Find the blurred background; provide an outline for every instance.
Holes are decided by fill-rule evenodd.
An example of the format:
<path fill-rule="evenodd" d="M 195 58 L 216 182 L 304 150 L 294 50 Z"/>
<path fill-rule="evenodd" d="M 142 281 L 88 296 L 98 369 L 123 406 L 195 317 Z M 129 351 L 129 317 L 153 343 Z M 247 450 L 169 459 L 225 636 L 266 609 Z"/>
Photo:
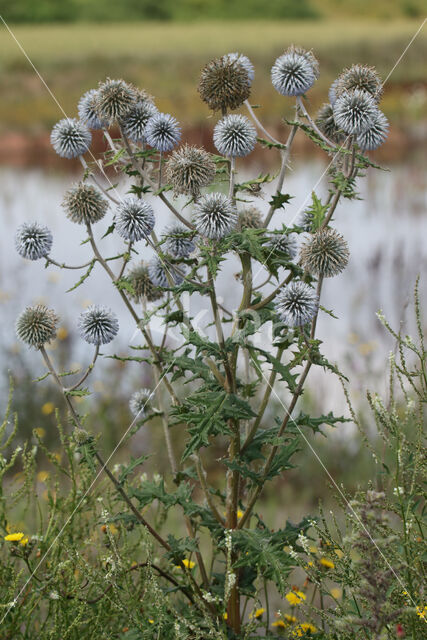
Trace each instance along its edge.
<path fill-rule="evenodd" d="M 351 380 L 352 397 L 363 422 L 370 428 L 364 399 L 367 387 L 382 392 L 387 386 L 386 362 L 392 345 L 375 314 L 381 308 L 394 325 L 412 329 L 411 297 L 417 274 L 425 272 L 427 261 L 426 173 L 427 103 L 427 27 L 422 29 L 394 70 L 395 64 L 424 20 L 423 0 L 274 0 L 120 0 L 0 0 L 0 12 L 15 37 L 0 25 L 0 211 L 2 230 L 0 237 L 0 301 L 2 317 L 0 341 L 0 407 L 5 405 L 9 371 L 15 380 L 14 408 L 19 410 L 19 439 L 31 438 L 32 428 L 41 429 L 49 447 L 58 445 L 54 422 L 54 408 L 63 404 L 46 381 L 35 388 L 31 380 L 44 372 L 39 359 L 15 342 L 14 320 L 25 305 L 42 301 L 55 307 L 63 320 L 57 341 L 50 348 L 64 370 L 86 363 L 88 356 L 76 333 L 76 316 L 89 302 L 106 303 L 119 310 L 118 302 L 100 270 L 82 287 L 65 294 L 78 278 L 75 273 L 43 268 L 45 264 L 24 262 L 15 252 L 13 238 L 17 225 L 35 219 L 49 226 L 54 234 L 53 258 L 75 264 L 88 255 L 82 231 L 64 218 L 60 204 L 65 189 L 82 174 L 78 164 L 58 158 L 49 143 L 50 129 L 63 115 L 19 46 L 20 44 L 68 116 L 76 116 L 78 97 L 107 77 L 121 77 L 152 93 L 160 110 L 172 113 L 182 124 L 184 140 L 213 150 L 211 136 L 216 119 L 200 99 L 196 89 L 201 68 L 210 58 L 238 50 L 251 58 L 256 70 L 251 99 L 262 122 L 283 141 L 287 133 L 282 117 L 292 117 L 292 103 L 275 92 L 270 81 L 270 70 L 275 58 L 292 43 L 312 49 L 320 62 L 321 76 L 307 97 L 312 116 L 326 99 L 329 86 L 344 67 L 358 62 L 376 66 L 383 79 L 388 77 L 381 106 L 390 121 L 390 137 L 383 147 L 370 156 L 386 170 L 372 170 L 359 183 L 361 200 L 341 203 L 335 222 L 350 244 L 351 258 L 348 270 L 325 285 L 324 307 L 333 309 L 339 320 L 322 315 L 318 332 L 324 343 L 324 351 Z M 91 407 L 94 426 L 102 424 L 102 445 L 108 455 L 129 424 L 128 397 L 135 388 L 151 385 L 151 371 L 105 359 L 93 375 Z M 309 205 L 313 188 L 322 197 L 327 193 L 327 180 L 323 175 L 329 160 L 298 132 L 284 190 L 294 197 L 287 209 L 276 214 L 276 226 L 289 222 Z M 317 450 L 332 475 L 350 490 L 368 473 L 372 463 L 350 425 L 337 428 L 329 441 L 316 441 Z M 308 448 L 299 454 L 306 473 L 283 480 L 283 491 L 302 498 L 289 512 L 295 517 L 329 493 L 328 484 L 311 480 L 323 473 Z M 304 400 L 305 410 L 347 412 L 341 389 L 331 375 L 320 371 L 313 372 Z M 244 176 L 277 169 L 275 152 L 259 150 L 239 166 Z M 155 424 L 145 428 L 133 439 L 134 454 L 161 441 Z M 120 352 L 124 355 L 134 330 L 128 317 L 120 313 L 121 340 L 104 353 Z M 170 221 L 167 210 L 159 209 L 158 231 Z M 261 209 L 268 207 L 269 187 L 255 204 Z M 118 247 L 111 235 L 103 242 L 106 253 Z M 233 302 L 233 289 L 225 286 L 224 303 Z M 119 450 L 114 462 L 128 455 L 126 447 Z M 102 139 L 95 134 L 95 149 L 102 150 Z M 425 303 L 426 279 L 421 279 L 421 292 Z"/>

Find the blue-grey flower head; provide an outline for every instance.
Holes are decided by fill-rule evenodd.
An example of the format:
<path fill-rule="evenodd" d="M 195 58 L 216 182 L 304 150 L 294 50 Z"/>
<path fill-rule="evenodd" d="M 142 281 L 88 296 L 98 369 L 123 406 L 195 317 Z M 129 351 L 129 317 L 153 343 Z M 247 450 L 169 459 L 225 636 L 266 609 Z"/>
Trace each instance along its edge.
<path fill-rule="evenodd" d="M 163 235 L 165 241 L 164 245 L 166 252 L 175 258 L 187 258 L 196 248 L 194 243 L 189 234 L 188 229 L 179 224 L 174 224 L 166 229 Z"/>
<path fill-rule="evenodd" d="M 256 130 L 247 117 L 239 114 L 232 114 L 222 118 L 216 125 L 214 129 L 213 139 L 216 147 L 220 154 L 229 157 L 243 157 L 251 153 L 255 146 L 257 139 Z"/>
<path fill-rule="evenodd" d="M 272 233 L 267 243 L 267 246 L 270 247 L 271 251 L 285 254 L 289 260 L 294 260 L 296 256 L 297 252 L 297 243 L 296 234 L 287 234 L 283 232 L 281 233 Z"/>
<path fill-rule="evenodd" d="M 180 147 L 171 154 L 167 160 L 165 173 L 168 183 L 173 186 L 174 194 L 180 194 L 189 195 L 196 199 L 200 194 L 200 189 L 211 184 L 215 177 L 216 170 L 216 166 L 212 159 L 211 155 L 203 149 L 185 144 Z"/>
<path fill-rule="evenodd" d="M 122 119 L 121 122 L 125 135 L 133 142 L 143 142 L 146 138 L 146 127 L 149 121 L 158 111 L 157 107 L 149 100 L 139 100 L 126 114 Z"/>
<path fill-rule="evenodd" d="M 357 143 L 363 151 L 375 150 L 384 143 L 388 135 L 389 123 L 382 111 L 378 110 L 376 117 L 370 127 L 365 131 L 357 136 Z"/>
<path fill-rule="evenodd" d="M 236 60 L 230 59 L 230 54 L 220 57 L 216 58 L 207 63 L 202 70 L 198 90 L 203 101 L 214 111 L 221 111 L 224 113 L 229 109 L 235 109 L 242 105 L 246 99 L 250 96 L 250 89 L 251 83 L 246 65 Z"/>
<path fill-rule="evenodd" d="M 378 105 L 382 94 L 382 81 L 376 69 L 363 64 L 355 64 L 343 71 L 336 80 L 335 92 L 337 97 L 343 93 L 354 89 L 358 89 L 369 93 Z"/>
<path fill-rule="evenodd" d="M 325 103 L 320 108 L 316 116 L 315 123 L 322 133 L 330 140 L 338 144 L 345 140 L 346 136 L 337 126 L 334 117 L 333 108 L 330 103 Z"/>
<path fill-rule="evenodd" d="M 107 121 L 110 125 L 120 120 L 128 113 L 137 100 L 138 95 L 137 90 L 133 86 L 121 79 L 108 79 L 102 83 L 101 82 L 97 91 L 96 110 L 101 121 Z"/>
<path fill-rule="evenodd" d="M 103 306 L 92 305 L 85 310 L 80 316 L 78 322 L 78 327 L 80 335 L 86 342 L 98 346 L 111 342 L 118 332 L 119 328 L 118 320 L 113 312 L 109 309 Z"/>
<path fill-rule="evenodd" d="M 53 239 L 51 232 L 47 227 L 36 222 L 29 223 L 23 223 L 17 230 L 15 237 L 15 246 L 20 256 L 33 261 L 47 256 L 51 250 Z"/>
<path fill-rule="evenodd" d="M 315 81 L 317 72 L 310 61 L 307 52 L 303 53 L 299 52 L 292 47 L 276 60 L 271 71 L 271 77 L 273 86 L 281 95 L 288 96 L 298 96 L 304 94 L 307 90 L 311 88 Z"/>
<path fill-rule="evenodd" d="M 278 314 L 283 323 L 290 327 L 297 327 L 302 326 L 310 322 L 317 312 L 319 302 L 318 297 L 314 289 L 304 282 L 298 281 L 293 281 L 284 287 L 277 296 L 275 302 L 275 307 Z"/>
<path fill-rule="evenodd" d="M 68 218 L 73 222 L 79 224 L 93 224 L 104 218 L 110 204 L 94 186 L 82 182 L 72 186 L 65 194 L 62 204 Z"/>
<path fill-rule="evenodd" d="M 149 203 L 133 195 L 130 195 L 125 197 L 118 207 L 116 217 L 115 227 L 119 235 L 124 239 L 128 241 L 135 242 L 148 237 L 154 228 L 155 222 L 154 211 Z"/>
<path fill-rule="evenodd" d="M 163 293 L 155 286 L 150 277 L 147 264 L 142 260 L 130 269 L 126 277 L 127 282 L 131 285 L 132 290 L 131 295 L 132 299 L 138 302 L 145 300 L 148 302 L 152 302 L 157 300 L 162 297 Z"/>
<path fill-rule="evenodd" d="M 342 272 L 348 264 L 349 254 L 348 244 L 342 235 L 334 229 L 327 227 L 319 230 L 308 238 L 301 248 L 301 262 L 304 269 L 309 273 L 316 276 L 327 277 L 332 277 Z"/>
<path fill-rule="evenodd" d="M 199 200 L 195 207 L 193 221 L 197 231 L 204 236 L 213 239 L 219 239 L 225 236 L 229 233 L 236 227 L 238 220 L 238 214 L 231 200 L 223 194 L 219 193 L 212 193 L 204 196 Z"/>
<path fill-rule="evenodd" d="M 332 106 L 333 106 L 335 102 L 337 97 L 336 92 L 337 85 L 339 81 L 337 77 L 332 83 L 329 89 L 328 94 L 329 101 Z"/>
<path fill-rule="evenodd" d="M 59 319 L 55 312 L 43 305 L 37 305 L 33 307 L 27 307 L 18 317 L 15 327 L 18 338 L 31 347 L 38 349 L 56 337 L 56 329 Z"/>
<path fill-rule="evenodd" d="M 174 285 L 177 286 L 183 281 L 183 276 L 174 269 L 173 265 L 167 264 L 156 255 L 149 263 L 148 268 L 148 272 L 151 280 L 156 287 L 168 288 L 172 284 L 169 279 L 171 279 Z"/>
<path fill-rule="evenodd" d="M 171 151 L 178 143 L 181 137 L 181 129 L 179 124 L 175 118 L 172 115 L 163 113 L 157 113 L 148 120 L 145 132 L 146 140 L 149 145 L 160 152 L 164 152 Z"/>
<path fill-rule="evenodd" d="M 90 131 L 84 123 L 77 119 L 73 118 L 64 118 L 54 125 L 50 138 L 52 146 L 58 155 L 64 158 L 71 159 L 80 156 L 87 152 L 90 146 L 92 138 Z"/>
<path fill-rule="evenodd" d="M 338 96 L 333 106 L 333 114 L 336 125 L 347 134 L 360 134 L 367 130 L 373 123 L 378 113 L 378 107 L 373 97 L 368 93 L 355 88 Z"/>
<path fill-rule="evenodd" d="M 229 62 L 235 62 L 241 65 L 246 72 L 249 80 L 249 84 L 252 85 L 254 78 L 255 72 L 254 67 L 252 63 L 249 58 L 245 55 L 237 52 L 232 52 L 234 53 L 229 53 L 222 57 Z"/>
<path fill-rule="evenodd" d="M 149 389 L 143 388 L 132 394 L 129 403 L 129 407 L 133 416 L 143 418 L 145 415 L 148 407 L 153 396 L 153 392 Z"/>
<path fill-rule="evenodd" d="M 108 122 L 99 118 L 96 106 L 98 98 L 98 91 L 95 89 L 91 89 L 84 94 L 80 99 L 78 105 L 78 113 L 81 121 L 89 128 L 95 130 L 103 129 L 108 127 Z"/>

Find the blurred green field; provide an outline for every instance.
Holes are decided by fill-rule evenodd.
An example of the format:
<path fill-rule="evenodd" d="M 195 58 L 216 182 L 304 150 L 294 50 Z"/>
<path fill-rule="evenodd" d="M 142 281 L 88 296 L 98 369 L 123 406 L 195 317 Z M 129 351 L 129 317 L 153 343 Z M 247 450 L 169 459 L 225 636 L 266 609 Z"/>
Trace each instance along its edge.
<path fill-rule="evenodd" d="M 210 57 L 237 50 L 247 54 L 255 64 L 256 70 L 252 101 L 262 105 L 265 119 L 272 121 L 284 114 L 284 100 L 271 87 L 269 72 L 273 61 L 289 44 L 294 43 L 313 49 L 321 64 L 321 78 L 309 95 L 314 107 L 326 99 L 328 86 L 344 66 L 357 62 L 374 64 L 385 78 L 421 24 L 421 20 L 364 21 L 359 19 L 290 22 L 272 21 L 242 21 L 190 23 L 78 24 L 19 26 L 13 27 L 13 33 L 68 114 L 75 114 L 79 96 L 107 76 L 120 76 L 145 88 L 156 97 L 159 108 L 173 112 L 187 126 L 201 123 L 211 114 L 198 97 L 197 86 L 200 69 Z M 1 132 L 16 128 L 23 131 L 46 129 L 60 117 L 58 108 L 10 34 L 3 28 L 0 33 L 1 58 L 0 63 L 0 87 L 2 98 L 0 106 Z M 426 82 L 424 70 L 427 53 L 427 29 L 423 28 L 387 82 L 384 109 L 391 118 L 406 114 L 408 88 L 425 87 Z"/>

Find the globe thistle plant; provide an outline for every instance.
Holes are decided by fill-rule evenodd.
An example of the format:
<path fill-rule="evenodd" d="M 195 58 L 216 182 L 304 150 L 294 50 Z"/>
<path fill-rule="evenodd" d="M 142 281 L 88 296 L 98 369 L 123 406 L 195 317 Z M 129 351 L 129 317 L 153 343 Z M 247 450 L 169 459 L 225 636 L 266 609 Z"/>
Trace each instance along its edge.
<path fill-rule="evenodd" d="M 231 114 L 221 119 L 214 128 L 213 140 L 216 147 L 220 154 L 229 157 L 242 157 L 246 156 L 253 151 L 257 140 L 257 136 L 255 128 L 247 117 L 239 114 Z"/>
<path fill-rule="evenodd" d="M 299 96 L 303 94 L 312 87 L 316 79 L 316 72 L 309 58 L 307 52 L 300 53 L 291 46 L 283 55 L 276 59 L 271 71 L 271 79 L 274 87 L 282 96 Z"/>
<path fill-rule="evenodd" d="M 266 245 L 271 249 L 271 252 L 279 252 L 287 255 L 290 260 L 294 260 L 297 254 L 297 243 L 296 234 L 288 234 L 284 233 L 276 233 L 271 235 Z"/>
<path fill-rule="evenodd" d="M 36 222 L 22 224 L 17 230 L 15 237 L 15 246 L 20 256 L 29 260 L 37 260 L 47 256 L 51 249 L 53 241 L 52 233 L 47 227 Z"/>
<path fill-rule="evenodd" d="M 132 414 L 136 417 L 142 418 L 145 416 L 147 407 L 148 407 L 152 398 L 153 394 L 151 390 L 146 388 L 143 388 L 133 393 L 130 399 L 129 403 L 129 407 Z"/>
<path fill-rule="evenodd" d="M 162 297 L 162 292 L 153 283 L 150 277 L 147 264 L 143 261 L 141 261 L 130 270 L 127 275 L 127 280 L 131 286 L 133 292 L 131 296 L 137 303 L 145 299 L 148 302 L 156 301 Z"/>
<path fill-rule="evenodd" d="M 133 195 L 130 195 L 125 197 L 118 207 L 116 216 L 115 227 L 119 235 L 124 239 L 131 242 L 135 242 L 147 238 L 153 230 L 155 223 L 154 211 L 149 203 Z"/>
<path fill-rule="evenodd" d="M 311 65 L 316 79 L 318 79 L 320 75 L 320 68 L 319 63 L 312 50 L 307 50 L 298 46 L 292 45 L 288 48 L 287 53 L 291 53 L 292 52 L 305 58 L 307 62 Z"/>
<path fill-rule="evenodd" d="M 19 339 L 33 348 L 39 349 L 56 337 L 56 330 L 59 319 L 55 312 L 44 305 L 37 305 L 32 307 L 27 307 L 19 316 L 16 322 L 16 333 Z"/>
<path fill-rule="evenodd" d="M 50 138 L 51 144 L 58 155 L 64 158 L 71 159 L 80 156 L 87 152 L 90 146 L 92 138 L 90 131 L 84 123 L 77 119 L 71 118 L 64 118 L 54 125 Z"/>
<path fill-rule="evenodd" d="M 369 93 L 358 89 L 354 89 L 338 96 L 333 106 L 333 114 L 336 125 L 347 134 L 360 134 L 370 128 L 377 117 L 378 109 L 376 102 Z"/>
<path fill-rule="evenodd" d="M 244 209 L 243 211 L 239 212 L 239 228 L 243 229 L 247 228 L 258 229 L 263 227 L 263 218 L 262 214 L 258 208 L 250 206 Z"/>
<path fill-rule="evenodd" d="M 332 105 L 326 102 L 319 110 L 316 117 L 315 122 L 320 131 L 328 138 L 332 141 L 338 144 L 344 141 L 346 136 L 337 126 L 335 122 Z"/>
<path fill-rule="evenodd" d="M 212 193 L 202 197 L 196 205 L 193 218 L 194 225 L 199 233 L 204 236 L 213 239 L 219 239 L 225 236 L 236 227 L 238 219 L 236 210 L 231 200 L 226 196 L 220 193 Z"/>
<path fill-rule="evenodd" d="M 252 85 L 254 78 L 255 73 L 253 64 L 248 57 L 243 54 L 236 52 L 226 54 L 223 58 L 228 61 L 239 64 L 244 68 L 248 76 L 250 86 Z"/>
<path fill-rule="evenodd" d="M 250 94 L 250 89 L 251 81 L 247 63 L 241 61 L 236 59 L 229 58 L 235 54 L 229 54 L 220 58 L 216 58 L 211 61 L 202 69 L 198 90 L 203 101 L 214 111 L 222 111 L 223 114 L 229 109 L 236 109 L 243 104 Z"/>
<path fill-rule="evenodd" d="M 330 101 L 331 106 L 333 106 L 336 100 L 337 96 L 336 91 L 337 85 L 339 81 L 337 77 L 333 82 L 330 87 L 328 93 L 329 103 Z"/>
<path fill-rule="evenodd" d="M 98 93 L 97 89 L 91 89 L 82 96 L 78 104 L 78 112 L 80 119 L 88 128 L 96 130 L 103 129 L 108 127 L 108 122 L 100 119 L 98 115 L 97 107 Z"/>
<path fill-rule="evenodd" d="M 314 234 L 302 245 L 301 252 L 301 261 L 303 268 L 311 274 L 320 277 L 332 277 L 342 272 L 348 264 L 349 254 L 348 244 L 341 234 L 334 229 L 330 228 L 325 228 L 319 230 Z"/>
<path fill-rule="evenodd" d="M 382 111 L 378 110 L 376 117 L 370 127 L 365 131 L 357 136 L 357 143 L 363 151 L 368 151 L 375 150 L 384 143 L 388 135 L 389 123 Z"/>
<path fill-rule="evenodd" d="M 160 152 L 164 152 L 171 151 L 178 143 L 181 137 L 181 129 L 179 124 L 175 118 L 172 115 L 163 113 L 155 113 L 148 121 L 145 131 L 146 140 L 149 145 Z"/>
<path fill-rule="evenodd" d="M 344 70 L 337 79 L 335 88 L 336 96 L 338 97 L 343 93 L 351 90 L 356 89 L 369 93 L 377 103 L 379 102 L 382 94 L 382 81 L 375 68 L 360 64 L 356 64 Z"/>
<path fill-rule="evenodd" d="M 159 112 L 157 108 L 150 100 L 140 100 L 129 110 L 121 120 L 121 124 L 125 135 L 132 141 L 136 143 L 145 141 L 146 126 L 151 118 Z"/>
<path fill-rule="evenodd" d="M 297 327 L 302 326 L 310 322 L 317 312 L 319 302 L 318 297 L 314 289 L 304 282 L 298 281 L 293 281 L 284 287 L 277 296 L 275 302 L 275 307 L 278 314 L 283 323 L 290 327 Z"/>
<path fill-rule="evenodd" d="M 162 236 L 165 240 L 164 247 L 165 245 L 166 252 L 175 258 L 187 258 L 196 248 L 192 239 L 188 237 L 189 233 L 185 227 L 179 224 L 177 224 L 167 228 Z"/>
<path fill-rule="evenodd" d="M 97 91 L 97 98 L 95 106 L 98 117 L 101 121 L 105 121 L 110 124 L 122 120 L 134 105 L 137 99 L 137 92 L 135 88 L 121 79 L 108 79 L 105 82 L 101 83 Z"/>
<path fill-rule="evenodd" d="M 171 154 L 166 163 L 166 169 L 165 173 L 168 183 L 171 184 L 176 195 L 180 194 L 189 195 L 196 199 L 200 194 L 200 189 L 209 185 L 214 180 L 216 168 L 210 154 L 203 149 L 185 144 Z"/>
<path fill-rule="evenodd" d="M 78 323 L 78 329 L 81 336 L 87 343 L 98 346 L 111 342 L 118 332 L 119 326 L 116 316 L 111 310 L 103 306 L 93 305 L 89 307 L 80 315 Z"/>
<path fill-rule="evenodd" d="M 155 286 L 165 288 L 170 287 L 172 283 L 177 287 L 183 280 L 182 275 L 176 271 L 172 265 L 167 264 L 156 255 L 149 263 L 148 267 L 148 271 L 150 279 Z M 172 282 L 169 282 L 171 278 Z"/>
<path fill-rule="evenodd" d="M 94 186 L 82 182 L 73 186 L 65 193 L 62 205 L 68 218 L 73 222 L 79 224 L 93 224 L 103 219 L 107 211 L 109 206 L 108 202 Z"/>

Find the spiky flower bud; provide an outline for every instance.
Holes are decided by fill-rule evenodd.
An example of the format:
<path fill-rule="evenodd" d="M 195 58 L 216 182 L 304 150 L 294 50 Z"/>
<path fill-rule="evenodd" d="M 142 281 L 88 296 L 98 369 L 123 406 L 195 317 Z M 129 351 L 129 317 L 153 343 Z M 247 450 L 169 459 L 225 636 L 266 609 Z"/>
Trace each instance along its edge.
<path fill-rule="evenodd" d="M 37 305 L 33 307 L 27 307 L 19 316 L 16 322 L 16 331 L 18 338 L 31 347 L 38 349 L 56 337 L 56 329 L 59 319 L 55 312 L 43 305 Z"/>
<path fill-rule="evenodd" d="M 171 154 L 166 163 L 165 175 L 167 180 L 172 186 L 176 195 L 180 194 L 189 195 L 196 199 L 200 194 L 200 189 L 211 184 L 215 177 L 216 168 L 210 154 L 203 149 L 185 144 Z"/>
<path fill-rule="evenodd" d="M 143 142 L 146 138 L 146 127 L 150 119 L 159 112 L 157 108 L 150 100 L 139 100 L 125 115 L 122 119 L 121 122 L 125 135 L 133 142 Z"/>
<path fill-rule="evenodd" d="M 172 115 L 163 113 L 155 113 L 149 120 L 146 126 L 145 133 L 146 140 L 149 145 L 160 152 L 164 152 L 171 151 L 178 143 L 181 137 L 181 129 L 179 123 Z"/>
<path fill-rule="evenodd" d="M 119 205 L 117 210 L 115 227 L 118 233 L 123 239 L 134 242 L 148 237 L 154 227 L 155 223 L 154 211 L 149 203 L 133 195 L 130 195 L 125 197 Z"/>
<path fill-rule="evenodd" d="M 378 110 L 377 104 L 370 94 L 364 91 L 357 89 L 353 89 L 338 96 L 333 106 L 333 113 L 335 122 L 338 127 L 348 134 L 360 134 L 367 130 L 373 123 L 377 116 Z"/>
<path fill-rule="evenodd" d="M 293 281 L 284 287 L 277 296 L 275 302 L 276 311 L 285 325 L 292 327 L 297 327 L 302 326 L 309 322 L 317 313 L 319 301 L 314 289 L 307 284 L 300 281 Z"/>
<path fill-rule="evenodd" d="M 247 73 L 249 81 L 250 86 L 252 85 L 254 78 L 255 73 L 253 64 L 247 56 L 243 54 L 236 52 L 232 52 L 234 53 L 229 53 L 223 56 L 226 61 L 235 62 L 239 64 L 244 68 Z"/>
<path fill-rule="evenodd" d="M 317 75 L 318 66 L 314 65 L 311 59 L 312 54 L 308 52 L 301 53 L 301 50 L 290 47 L 283 55 L 276 59 L 271 71 L 271 78 L 273 86 L 281 95 L 288 96 L 298 96 L 303 94 L 312 87 L 316 79 Z"/>
<path fill-rule="evenodd" d="M 123 118 L 130 110 L 137 100 L 137 90 L 131 85 L 120 79 L 113 79 L 107 78 L 107 80 L 99 85 L 97 99 L 95 107 L 99 118 L 111 124 Z"/>
<path fill-rule="evenodd" d="M 119 326 L 116 316 L 110 309 L 102 306 L 92 305 L 85 310 L 79 317 L 78 326 L 79 332 L 81 336 L 86 342 L 98 346 L 111 342 L 118 332 Z"/>
<path fill-rule="evenodd" d="M 294 260 L 296 256 L 297 252 L 297 243 L 296 234 L 287 234 L 283 232 L 271 234 L 266 246 L 270 247 L 272 252 L 277 252 L 285 254 L 290 260 Z"/>
<path fill-rule="evenodd" d="M 247 228 L 258 229 L 263 227 L 263 217 L 261 212 L 255 207 L 249 206 L 239 213 L 239 228 L 243 229 Z"/>
<path fill-rule="evenodd" d="M 142 261 L 133 267 L 129 272 L 126 278 L 132 288 L 134 293 L 130 295 L 137 303 L 144 299 L 148 302 L 152 302 L 157 300 L 162 297 L 162 293 L 151 281 L 147 266 L 145 262 Z"/>
<path fill-rule="evenodd" d="M 97 106 L 98 92 L 96 89 L 91 89 L 84 94 L 80 99 L 78 105 L 78 113 L 81 121 L 88 127 L 95 130 L 103 129 L 108 127 L 108 122 L 101 120 L 98 116 Z"/>
<path fill-rule="evenodd" d="M 167 264 L 157 256 L 156 256 L 149 261 L 148 270 L 149 276 L 154 285 L 158 287 L 167 288 L 172 285 L 178 286 L 183 280 L 182 275 L 172 266 L 174 265 Z M 169 282 L 171 278 L 172 282 Z"/>
<path fill-rule="evenodd" d="M 354 89 L 358 89 L 369 93 L 377 103 L 379 102 L 382 94 L 382 81 L 375 68 L 360 64 L 356 64 L 346 69 L 337 77 L 335 90 L 337 98 L 343 93 Z"/>
<path fill-rule="evenodd" d="M 335 122 L 332 105 L 325 102 L 319 110 L 316 117 L 315 122 L 322 133 L 332 141 L 338 144 L 344 141 L 346 136 L 337 126 Z"/>
<path fill-rule="evenodd" d="M 163 235 L 165 241 L 164 245 L 167 253 L 168 253 L 175 258 L 186 258 L 196 249 L 194 242 L 189 236 L 189 231 L 183 225 L 175 224 L 172 226 L 168 227 Z"/>
<path fill-rule="evenodd" d="M 73 431 L 73 438 L 77 445 L 81 446 L 92 443 L 94 439 L 95 438 L 84 429 L 76 427 Z"/>
<path fill-rule="evenodd" d="M 360 149 L 370 151 L 376 149 L 383 144 L 386 139 L 388 134 L 389 124 L 387 119 L 381 110 L 379 110 L 371 126 L 365 131 L 357 136 L 357 144 L 362 148 Z"/>
<path fill-rule="evenodd" d="M 301 260 L 303 268 L 311 274 L 316 276 L 327 277 L 332 277 L 342 272 L 348 264 L 349 254 L 348 244 L 341 234 L 334 229 L 328 227 L 319 230 L 308 239 L 301 247 Z"/>
<path fill-rule="evenodd" d="M 247 68 L 241 61 L 233 60 L 226 55 L 220 58 L 216 58 L 211 61 L 202 69 L 198 90 L 203 101 L 214 111 L 220 110 L 224 112 L 228 109 L 235 109 L 243 104 L 250 94 L 250 86 L 251 82 Z"/>
<path fill-rule="evenodd" d="M 319 63 L 312 50 L 307 50 L 299 46 L 292 45 L 288 48 L 287 53 L 292 52 L 305 58 L 307 62 L 311 65 L 316 79 L 318 79 L 320 75 L 320 68 Z"/>
<path fill-rule="evenodd" d="M 80 156 L 87 152 L 90 146 L 92 138 L 90 131 L 85 124 L 79 120 L 74 118 L 64 118 L 54 125 L 50 138 L 51 144 L 58 155 L 64 158 L 71 159 Z"/>
<path fill-rule="evenodd" d="M 93 224 L 103 219 L 109 206 L 108 202 L 95 187 L 81 182 L 78 184 L 74 185 L 64 194 L 64 198 L 62 204 L 68 218 L 73 222 L 79 224 Z"/>
<path fill-rule="evenodd" d="M 129 403 L 129 407 L 132 414 L 136 417 L 143 417 L 149 404 L 153 394 L 151 390 L 146 388 L 142 388 L 132 394 Z"/>
<path fill-rule="evenodd" d="M 195 226 L 198 232 L 202 235 L 212 239 L 219 239 L 227 235 L 231 230 L 235 228 L 238 220 L 238 216 L 235 208 L 231 200 L 223 194 L 219 193 L 212 193 L 204 196 L 200 199 L 195 208 L 193 220 Z"/>
<path fill-rule="evenodd" d="M 232 114 L 222 118 L 216 125 L 214 129 L 213 139 L 216 147 L 220 154 L 229 157 L 243 157 L 252 152 L 255 146 L 257 139 L 256 129 L 247 117 L 240 114 Z"/>
<path fill-rule="evenodd" d="M 15 236 L 15 245 L 18 253 L 24 258 L 34 261 L 47 256 L 51 249 L 53 241 L 52 233 L 47 227 L 36 222 L 24 223 L 17 229 Z"/>

